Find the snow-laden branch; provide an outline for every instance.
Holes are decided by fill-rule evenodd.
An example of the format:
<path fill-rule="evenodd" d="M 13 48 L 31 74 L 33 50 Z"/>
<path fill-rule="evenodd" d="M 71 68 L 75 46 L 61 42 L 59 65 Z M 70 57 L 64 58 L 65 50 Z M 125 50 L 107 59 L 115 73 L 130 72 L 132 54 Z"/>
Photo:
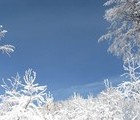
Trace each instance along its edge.
<path fill-rule="evenodd" d="M 9 57 L 11 53 L 14 52 L 15 48 L 13 45 L 4 45 L 0 46 L 0 51 L 2 51 L 2 53 L 5 53 L 9 55 Z M 5 35 L 7 32 L 7 31 L 2 29 L 3 27 L 4 26 L 0 25 L 0 39 L 5 36 Z"/>
<path fill-rule="evenodd" d="M 0 51 L 1 49 L 2 53 L 5 53 L 9 55 L 13 52 L 14 52 L 15 47 L 12 45 L 2 45 L 4 46 L 0 46 Z"/>

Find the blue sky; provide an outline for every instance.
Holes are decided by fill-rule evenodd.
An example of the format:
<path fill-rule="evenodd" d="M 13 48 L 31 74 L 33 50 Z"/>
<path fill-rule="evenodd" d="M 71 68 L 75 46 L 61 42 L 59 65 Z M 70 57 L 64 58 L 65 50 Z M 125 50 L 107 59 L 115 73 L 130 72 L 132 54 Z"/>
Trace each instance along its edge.
<path fill-rule="evenodd" d="M 0 22 L 8 32 L 5 37 L 1 40 L 1 44 L 6 44 L 6 43 L 14 45 L 16 48 L 15 52 L 12 54 L 10 58 L 7 55 L 3 54 L 0 55 L 0 78 L 7 78 L 16 75 L 17 71 L 21 75 L 23 75 L 25 70 L 31 68 L 37 72 L 37 82 L 42 85 L 47 85 L 49 90 L 56 96 L 56 99 L 64 99 L 74 91 L 80 92 L 83 94 L 87 94 L 93 92 L 93 94 L 97 94 L 102 87 L 101 84 L 103 84 L 103 80 L 107 78 L 111 78 L 116 79 L 119 75 L 123 73 L 121 60 L 108 53 L 107 52 L 108 43 L 104 42 L 99 44 L 98 41 L 99 37 L 105 33 L 107 29 L 108 24 L 103 18 L 105 8 L 103 5 L 104 0 L 0 0 Z M 89 88 L 84 86 L 86 86 L 90 84 L 93 86 Z M 99 88 L 99 90 L 95 89 Z"/>

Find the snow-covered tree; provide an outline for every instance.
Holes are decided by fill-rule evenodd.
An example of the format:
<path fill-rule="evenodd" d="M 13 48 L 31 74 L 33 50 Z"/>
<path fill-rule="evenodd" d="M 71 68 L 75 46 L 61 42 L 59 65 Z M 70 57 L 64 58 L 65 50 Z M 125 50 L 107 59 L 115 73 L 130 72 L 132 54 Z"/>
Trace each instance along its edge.
<path fill-rule="evenodd" d="M 121 56 L 125 62 L 126 62 L 129 57 L 133 55 L 133 58 L 135 58 L 135 62 L 138 63 L 140 62 L 140 0 L 109 0 L 103 5 L 108 6 L 112 7 L 110 8 L 107 10 L 106 10 L 104 18 L 110 23 L 110 26 L 108 32 L 99 39 L 100 40 L 98 41 L 109 40 L 110 46 L 109 45 L 108 51 L 112 53 L 117 56 Z"/>
<path fill-rule="evenodd" d="M 23 76 L 24 84 L 20 79 L 20 78 L 18 74 L 17 75 L 15 78 L 9 79 L 7 80 L 11 83 L 6 83 L 4 80 L 4 85 L 1 86 L 5 89 L 5 94 L 0 96 L 1 101 L 0 104 L 0 120 L 44 120 L 44 117 L 41 111 L 42 106 L 46 103 L 47 103 L 47 99 L 46 94 L 47 96 L 46 90 L 46 86 L 39 86 L 39 85 L 34 83 L 36 78 L 36 73 L 30 69 L 27 72 L 26 70 L 24 77 Z"/>
<path fill-rule="evenodd" d="M 10 55 L 10 53 L 14 52 L 15 47 L 12 45 L 7 45 L 9 44 L 0 46 L 0 51 L 1 49 L 2 53 L 6 53 L 6 54 Z M 0 25 L 0 39 L 6 35 L 4 34 L 8 32 L 7 31 L 2 29 L 3 27 L 4 26 Z"/>

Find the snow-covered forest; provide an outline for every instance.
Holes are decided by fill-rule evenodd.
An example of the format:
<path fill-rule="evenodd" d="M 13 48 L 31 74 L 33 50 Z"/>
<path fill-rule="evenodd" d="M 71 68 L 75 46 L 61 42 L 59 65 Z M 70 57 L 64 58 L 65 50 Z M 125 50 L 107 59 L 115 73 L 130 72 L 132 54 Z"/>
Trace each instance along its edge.
<path fill-rule="evenodd" d="M 54 101 L 53 95 L 47 90 L 47 86 L 40 86 L 36 81 L 36 73 L 32 69 L 26 70 L 23 78 L 18 74 L 14 77 L 8 78 L 7 80 L 3 79 L 3 83 L 1 86 L 5 91 L 5 93 L 0 95 L 0 120 L 140 120 L 140 0 L 108 0 L 104 5 L 109 7 L 105 12 L 104 18 L 110 23 L 107 33 L 100 38 L 99 42 L 106 40 L 110 41 L 108 51 L 109 52 L 123 60 L 123 66 L 124 72 L 123 76 L 127 78 L 127 81 L 122 81 L 117 87 L 113 87 L 111 82 L 108 80 L 104 80 L 104 85 L 107 88 L 95 97 L 90 95 L 86 99 L 76 92 L 65 101 Z M 0 46 L 0 50 L 10 56 L 12 52 L 14 52 L 15 47 L 12 45 L 4 45 Z M 0 38 L 5 37 L 4 36 L 7 31 L 0 26 Z"/>

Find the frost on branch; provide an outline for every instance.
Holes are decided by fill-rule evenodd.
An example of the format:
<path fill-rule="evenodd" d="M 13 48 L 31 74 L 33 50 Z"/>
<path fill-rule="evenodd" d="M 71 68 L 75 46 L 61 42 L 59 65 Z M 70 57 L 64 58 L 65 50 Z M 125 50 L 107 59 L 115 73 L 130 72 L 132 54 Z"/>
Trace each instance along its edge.
<path fill-rule="evenodd" d="M 2 45 L 4 46 L 0 46 L 0 51 L 1 49 L 2 53 L 6 53 L 6 54 L 10 55 L 10 53 L 14 52 L 15 47 L 12 45 Z M 0 26 L 0 39 L 6 35 L 4 34 L 8 31 L 5 30 L 2 30 L 2 28 L 4 27 Z"/>

